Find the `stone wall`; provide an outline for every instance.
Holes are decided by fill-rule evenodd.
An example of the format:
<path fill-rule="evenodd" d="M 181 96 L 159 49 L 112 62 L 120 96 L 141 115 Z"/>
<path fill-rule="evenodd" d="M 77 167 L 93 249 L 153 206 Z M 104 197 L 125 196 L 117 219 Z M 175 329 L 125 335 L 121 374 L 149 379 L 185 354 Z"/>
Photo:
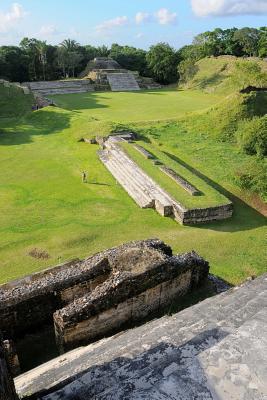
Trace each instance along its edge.
<path fill-rule="evenodd" d="M 0 328 L 3 332 L 6 338 L 15 337 L 27 332 L 34 328 L 39 328 L 43 323 L 52 322 L 53 313 L 58 309 L 74 299 L 93 289 L 100 283 L 106 279 L 110 272 L 110 268 L 107 258 L 99 254 L 83 261 L 76 261 L 53 268 L 4 285 L 0 286 Z"/>
<path fill-rule="evenodd" d="M 183 210 L 179 208 L 174 208 L 175 219 L 183 224 L 187 224 L 189 225 L 208 222 L 226 219 L 232 217 L 233 211 L 233 203 L 228 203 L 230 204 L 226 204 L 214 207 L 202 208 L 198 208 L 186 210 Z"/>
<path fill-rule="evenodd" d="M 1 333 L 0 336 L 0 400 L 18 400 L 18 398 L 16 394 L 15 388 L 13 380 L 8 364 L 6 357 L 6 355 L 3 344 L 1 338 Z"/>
<path fill-rule="evenodd" d="M 177 256 L 170 256 L 157 249 L 147 248 L 145 253 L 133 247 L 129 254 L 125 253 L 123 270 L 114 270 L 110 278 L 92 292 L 74 301 L 54 314 L 54 319 L 57 342 L 61 352 L 96 340 L 100 338 L 113 333 L 126 325 L 130 325 L 147 317 L 153 313 L 158 312 L 187 293 L 193 288 L 201 284 L 208 274 L 208 263 L 194 252 Z M 130 261 L 137 258 L 138 262 L 134 268 Z"/>
<path fill-rule="evenodd" d="M 94 255 L 84 260 L 78 260 L 52 268 L 0 286 L 0 328 L 3 332 L 5 339 L 17 339 L 26 333 L 32 333 L 33 329 L 40 330 L 45 324 L 54 322 L 57 342 L 61 351 L 72 348 L 84 343 L 92 342 L 105 335 L 110 335 L 124 327 L 150 316 L 152 312 L 157 313 L 164 307 L 180 298 L 196 286 L 200 285 L 207 276 L 209 268 L 207 262 L 193 252 L 182 255 L 173 256 L 171 248 L 163 242 L 157 239 L 150 239 L 141 241 L 130 242 Z M 16 354 L 11 352 L 12 357 Z"/>

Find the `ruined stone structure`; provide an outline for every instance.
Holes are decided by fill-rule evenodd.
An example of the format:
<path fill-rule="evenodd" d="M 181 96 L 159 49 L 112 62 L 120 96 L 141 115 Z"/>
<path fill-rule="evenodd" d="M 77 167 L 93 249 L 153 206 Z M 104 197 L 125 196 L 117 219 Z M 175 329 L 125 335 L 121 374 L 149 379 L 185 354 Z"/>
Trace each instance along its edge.
<path fill-rule="evenodd" d="M 94 86 L 88 80 L 84 80 L 72 79 L 74 80 L 58 81 L 48 81 L 30 82 L 26 82 L 22 84 L 31 90 L 31 91 L 39 97 L 44 97 L 55 94 L 63 94 L 84 93 L 94 91 Z"/>
<path fill-rule="evenodd" d="M 27 95 L 31 93 L 28 87 L 24 85 L 17 82 L 10 82 L 6 80 L 2 79 L 0 79 L 0 84 L 4 85 L 6 87 L 12 87 L 10 86 L 16 87 L 22 90 L 25 95 Z"/>
<path fill-rule="evenodd" d="M 86 400 L 90 399 L 103 400 L 193 400 L 264 400 L 267 395 L 267 340 L 267 274 L 239 287 L 231 289 L 221 294 L 203 301 L 176 314 L 151 321 L 146 324 L 65 354 L 15 379 L 16 388 L 20 398 L 26 399 L 31 393 L 31 399 L 48 400 Z"/>
<path fill-rule="evenodd" d="M 183 178 L 170 168 L 165 166 L 161 166 L 160 169 L 163 172 L 170 177 L 184 189 L 191 195 L 194 196 L 200 195 L 201 194 L 199 190 Z"/>
<path fill-rule="evenodd" d="M 232 216 L 233 208 L 232 203 L 225 204 L 215 207 L 188 209 L 174 199 L 165 191 L 138 166 L 123 150 L 119 144 L 126 139 L 119 136 L 110 136 L 105 143 L 105 149 L 98 152 L 100 159 L 117 180 L 138 205 L 142 208 L 153 208 L 161 215 L 165 217 L 172 217 L 178 222 L 184 224 L 192 224 L 224 219 Z M 185 186 L 184 188 L 188 191 L 189 189 L 187 182 L 183 181 Z M 145 151 L 147 157 L 151 158 L 149 153 Z M 196 188 L 190 187 L 193 193 Z M 182 184 L 181 179 L 179 184 Z"/>
<path fill-rule="evenodd" d="M 142 77 L 136 72 L 131 71 L 123 69 L 116 61 L 110 58 L 106 57 L 96 57 L 95 59 L 90 61 L 87 66 L 84 72 L 79 76 L 82 78 L 86 78 L 91 80 L 94 84 L 96 90 L 128 91 L 140 90 L 140 88 L 149 89 L 158 89 L 162 87 L 153 81 L 153 79 L 149 78 Z"/>
<path fill-rule="evenodd" d="M 157 312 L 171 302 L 180 298 L 194 288 L 200 285 L 208 275 L 208 263 L 194 252 L 173 257 L 171 248 L 159 240 L 145 240 L 147 241 L 132 242 L 97 254 L 82 261 L 74 261 L 0 286 L 0 328 L 4 334 L 5 338 L 16 338 L 34 329 L 54 320 L 56 336 L 61 352 L 81 344 L 87 343 L 119 330 L 128 324 L 132 324 L 147 317 L 153 312 Z"/>
<path fill-rule="evenodd" d="M 18 400 L 18 397 L 16 393 L 13 379 L 9 366 L 6 353 L 3 342 L 2 343 L 1 332 L 0 335 L 0 400 Z"/>

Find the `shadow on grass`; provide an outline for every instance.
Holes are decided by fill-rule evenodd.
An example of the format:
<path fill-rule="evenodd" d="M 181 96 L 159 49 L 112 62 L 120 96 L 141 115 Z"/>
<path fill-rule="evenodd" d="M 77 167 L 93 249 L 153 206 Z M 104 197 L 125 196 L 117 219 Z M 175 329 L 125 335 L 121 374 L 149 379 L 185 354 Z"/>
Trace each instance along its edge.
<path fill-rule="evenodd" d="M 47 135 L 64 130 L 70 126 L 71 115 L 67 113 L 61 112 L 62 113 L 55 112 L 55 109 L 47 108 L 31 113 L 27 117 L 20 119 L 16 119 L 14 118 L 5 120 L 5 124 L 0 124 L 0 146 L 10 146 L 31 143 L 32 141 L 32 137 L 38 135 Z"/>
<path fill-rule="evenodd" d="M 244 202 L 239 198 L 199 171 L 185 162 L 175 155 L 164 151 L 163 153 L 165 154 L 174 161 L 180 164 L 186 168 L 229 199 L 233 203 L 234 207 L 234 212 L 232 218 L 212 223 L 196 225 L 195 227 L 201 229 L 207 229 L 216 231 L 229 232 L 234 232 L 245 231 L 257 228 L 266 225 L 266 218 L 256 210 L 251 207 Z"/>
<path fill-rule="evenodd" d="M 110 184 L 97 182 L 89 182 L 91 181 L 87 182 L 89 184 L 103 186 L 112 186 Z"/>
<path fill-rule="evenodd" d="M 69 95 L 61 95 L 49 96 L 54 100 L 56 104 L 63 109 L 69 110 L 71 111 L 75 110 L 96 109 L 105 108 L 109 108 L 109 105 L 101 104 L 101 100 L 105 100 L 109 99 L 98 92 L 88 92 L 86 93 L 81 93 Z"/>
<path fill-rule="evenodd" d="M 202 80 L 198 85 L 198 86 L 200 89 L 204 89 L 208 86 L 215 85 L 217 85 L 223 82 L 225 78 L 225 76 L 219 73 L 214 73 L 213 75 L 207 78 L 202 79 Z"/>

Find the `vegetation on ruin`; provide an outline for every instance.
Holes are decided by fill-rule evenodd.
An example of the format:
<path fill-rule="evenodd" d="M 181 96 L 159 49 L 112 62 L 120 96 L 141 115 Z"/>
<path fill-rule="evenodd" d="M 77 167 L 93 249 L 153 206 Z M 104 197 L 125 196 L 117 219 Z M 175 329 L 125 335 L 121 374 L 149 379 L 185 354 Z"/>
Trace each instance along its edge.
<path fill-rule="evenodd" d="M 172 153 L 167 152 L 163 145 L 159 146 L 155 141 L 154 145 L 141 141 L 142 142 L 137 142 L 154 155 L 156 159 L 160 161 L 165 165 L 172 168 L 177 173 L 193 185 L 201 192 L 201 196 L 192 196 L 176 183 L 168 176 L 162 172 L 160 170 L 158 165 L 154 165 L 153 160 L 147 159 L 130 144 L 126 143 L 122 145 L 124 149 L 128 154 L 147 174 L 179 203 L 183 206 L 189 209 L 196 208 L 203 208 L 214 207 L 229 203 L 229 201 L 226 197 L 204 181 L 184 165 L 182 161 L 180 164 L 178 157 L 174 160 L 176 156 Z"/>

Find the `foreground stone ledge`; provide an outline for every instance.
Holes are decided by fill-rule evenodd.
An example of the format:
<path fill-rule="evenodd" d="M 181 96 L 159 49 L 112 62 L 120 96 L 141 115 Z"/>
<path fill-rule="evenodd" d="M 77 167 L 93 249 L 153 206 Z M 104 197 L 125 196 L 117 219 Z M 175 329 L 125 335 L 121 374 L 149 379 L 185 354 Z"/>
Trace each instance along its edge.
<path fill-rule="evenodd" d="M 128 270 L 115 272 L 103 284 L 98 286 L 93 292 L 76 300 L 54 314 L 54 320 L 57 342 L 61 352 L 98 339 L 119 330 L 126 324 L 129 325 L 141 320 L 171 304 L 173 301 L 177 301 L 195 287 L 199 286 L 207 276 L 209 270 L 208 263 L 194 252 L 171 257 L 157 250 L 145 253 L 147 259 L 138 264 L 138 268 L 128 268 Z M 138 254 L 138 250 L 131 253 L 134 260 Z"/>
<path fill-rule="evenodd" d="M 199 399 L 212 400 L 245 400 L 264 400 L 267 392 L 267 372 L 265 367 L 267 360 L 266 346 L 267 330 L 267 274 L 214 297 L 207 299 L 172 316 L 165 316 L 133 329 L 67 353 L 15 379 L 17 391 L 21 398 L 45 400 L 86 400 L 90 399 L 107 400 L 160 400 L 178 399 L 185 400 Z"/>
<path fill-rule="evenodd" d="M 91 291 L 98 285 L 104 282 L 109 276 L 113 268 L 123 269 L 125 263 L 130 261 L 130 250 L 134 247 L 139 248 L 141 253 L 149 248 L 153 248 L 161 250 L 165 254 L 172 254 L 171 248 L 158 239 L 130 243 L 98 253 L 84 260 L 77 260 L 42 271 L 8 283 L 0 286 L 0 328 L 8 339 L 22 334 L 31 331 L 32 328 L 38 327 L 47 322 L 52 322 L 54 312 L 75 299 Z M 131 260 L 132 266 L 137 265 L 138 260 Z"/>
<path fill-rule="evenodd" d="M 18 398 L 15 389 L 13 378 L 9 367 L 3 342 L 2 343 L 1 332 L 0 334 L 0 400 L 18 400 Z"/>

